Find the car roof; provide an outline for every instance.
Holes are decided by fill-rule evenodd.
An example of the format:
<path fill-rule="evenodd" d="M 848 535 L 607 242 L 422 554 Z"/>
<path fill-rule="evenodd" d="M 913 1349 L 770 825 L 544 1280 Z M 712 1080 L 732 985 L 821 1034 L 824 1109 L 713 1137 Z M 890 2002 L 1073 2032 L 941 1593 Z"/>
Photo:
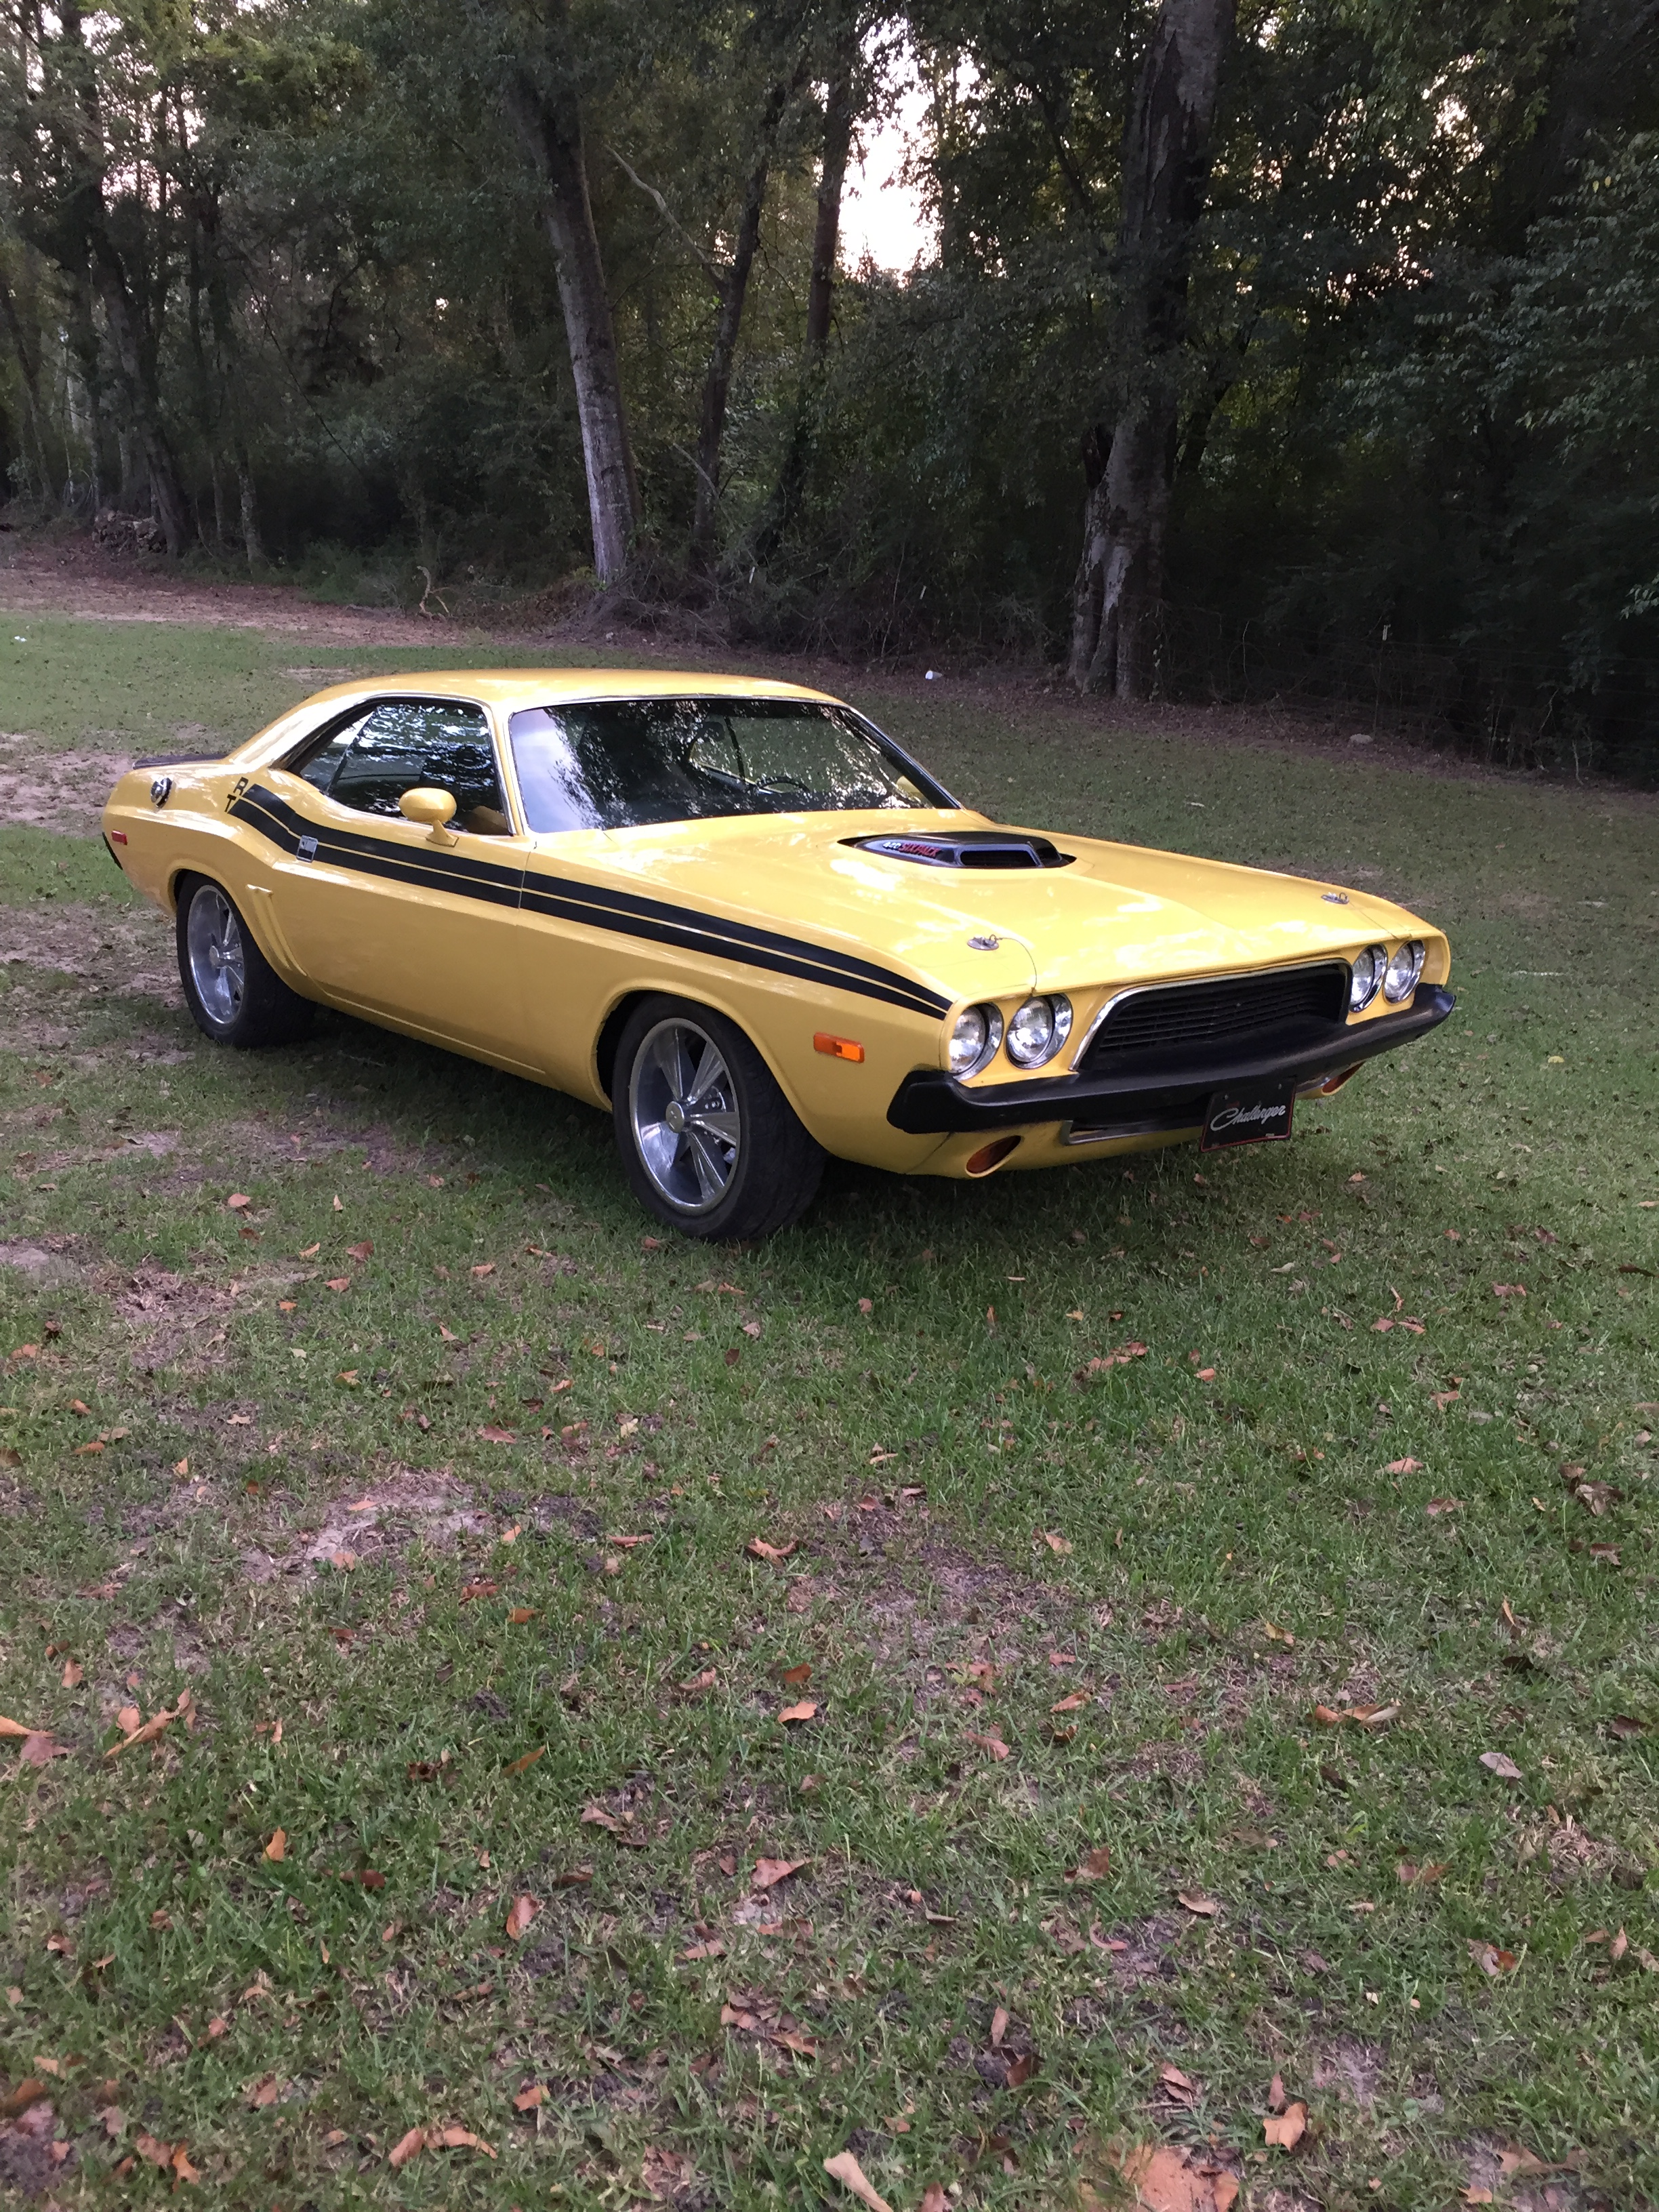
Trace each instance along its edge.
<path fill-rule="evenodd" d="M 702 672 L 599 668 L 547 668 L 539 670 L 394 671 L 370 680 L 360 678 L 313 694 L 307 704 L 384 694 L 421 694 L 477 700 L 507 708 L 545 705 L 561 700 L 649 697 L 725 696 L 832 701 L 833 695 L 795 684 L 754 677 Z"/>

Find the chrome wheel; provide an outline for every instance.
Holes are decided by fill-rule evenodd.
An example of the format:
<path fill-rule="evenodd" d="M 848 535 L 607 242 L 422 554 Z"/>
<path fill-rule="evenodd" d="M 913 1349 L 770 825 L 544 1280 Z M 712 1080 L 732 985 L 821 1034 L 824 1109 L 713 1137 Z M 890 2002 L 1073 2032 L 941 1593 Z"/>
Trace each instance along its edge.
<path fill-rule="evenodd" d="M 709 1034 L 689 1019 L 662 1020 L 642 1038 L 629 1073 L 628 1107 L 632 1140 L 653 1186 L 677 1212 L 690 1216 L 709 1212 L 725 1199 L 737 1169 L 743 1139 L 736 1085 L 724 1057 Z"/>
<path fill-rule="evenodd" d="M 227 1028 L 234 1022 L 241 1008 L 246 985 L 244 943 L 240 919 L 226 896 L 212 884 L 202 884 L 191 901 L 186 927 L 186 948 L 191 981 L 203 1007 L 216 1024 Z"/>

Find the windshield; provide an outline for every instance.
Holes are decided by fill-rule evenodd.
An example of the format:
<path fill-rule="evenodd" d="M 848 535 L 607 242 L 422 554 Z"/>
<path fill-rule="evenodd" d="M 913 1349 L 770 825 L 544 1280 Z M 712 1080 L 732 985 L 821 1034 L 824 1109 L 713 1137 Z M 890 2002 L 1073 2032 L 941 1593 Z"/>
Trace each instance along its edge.
<path fill-rule="evenodd" d="M 538 834 L 762 813 L 953 806 L 942 787 L 891 750 L 872 727 L 847 709 L 807 700 L 655 698 L 591 702 L 516 712 L 510 719 L 511 743 L 528 827 Z"/>

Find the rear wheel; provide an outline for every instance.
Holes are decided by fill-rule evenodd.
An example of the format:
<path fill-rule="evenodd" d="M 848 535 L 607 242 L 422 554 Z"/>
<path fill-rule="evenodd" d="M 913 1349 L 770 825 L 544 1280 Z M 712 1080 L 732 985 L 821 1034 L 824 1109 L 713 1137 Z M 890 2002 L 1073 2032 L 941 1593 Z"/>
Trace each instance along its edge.
<path fill-rule="evenodd" d="M 242 1048 L 289 1042 L 305 1033 L 315 1009 L 285 984 L 264 957 L 234 903 L 219 885 L 201 877 L 186 877 L 179 885 L 176 901 L 176 935 L 179 973 L 186 1001 L 199 1028 L 212 1040 Z"/>
<path fill-rule="evenodd" d="M 645 1001 L 630 1017 L 619 1042 L 612 1081 L 613 1115 L 618 1148 L 635 1195 L 658 1218 L 700 1241 L 736 1242 L 765 1237 L 796 1220 L 815 1196 L 825 1155 L 800 1123 L 758 1053 L 739 1029 L 714 1011 L 665 997 Z"/>

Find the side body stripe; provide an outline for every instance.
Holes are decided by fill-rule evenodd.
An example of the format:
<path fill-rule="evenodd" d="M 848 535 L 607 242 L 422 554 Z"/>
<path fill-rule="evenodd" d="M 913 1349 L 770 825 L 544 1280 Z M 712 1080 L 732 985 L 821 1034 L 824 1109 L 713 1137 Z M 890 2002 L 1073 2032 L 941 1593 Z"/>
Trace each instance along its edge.
<path fill-rule="evenodd" d="M 305 840 L 317 862 L 570 921 L 619 934 L 700 952 L 866 996 L 933 1018 L 947 1012 L 950 1002 L 926 987 L 867 959 L 760 927 L 620 890 L 483 860 L 437 848 L 413 848 L 364 833 L 313 823 L 269 789 L 256 784 L 232 799 L 230 814 L 293 856 Z"/>

